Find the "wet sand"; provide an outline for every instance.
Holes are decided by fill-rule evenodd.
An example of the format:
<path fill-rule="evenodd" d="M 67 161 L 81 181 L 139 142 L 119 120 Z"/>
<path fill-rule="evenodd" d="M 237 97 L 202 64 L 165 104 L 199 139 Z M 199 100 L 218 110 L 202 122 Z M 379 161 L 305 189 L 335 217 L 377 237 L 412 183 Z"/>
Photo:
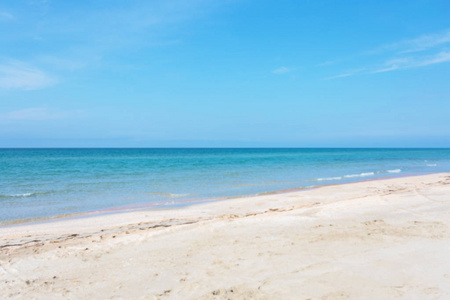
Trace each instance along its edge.
<path fill-rule="evenodd" d="M 227 200 L 174 209 L 137 211 L 39 223 L 0 227 L 0 298 L 25 299 L 369 299 L 450 299 L 450 172 L 430 175 L 371 181 L 324 187 L 316 189 Z"/>

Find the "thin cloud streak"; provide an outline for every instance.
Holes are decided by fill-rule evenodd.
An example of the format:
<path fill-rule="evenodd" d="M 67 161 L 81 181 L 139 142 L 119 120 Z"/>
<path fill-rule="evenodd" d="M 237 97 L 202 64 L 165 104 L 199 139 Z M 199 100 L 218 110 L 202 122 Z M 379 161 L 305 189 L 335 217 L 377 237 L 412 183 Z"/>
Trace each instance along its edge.
<path fill-rule="evenodd" d="M 4 11 L 0 11 L 0 21 L 10 21 L 15 19 L 14 15 L 13 15 L 10 13 Z"/>
<path fill-rule="evenodd" d="M 366 69 L 358 69 L 356 70 L 352 70 L 345 73 L 334 76 L 332 76 L 324 78 L 324 80 L 328 80 L 340 78 L 352 76 L 359 74 L 360 74 Z"/>
<path fill-rule="evenodd" d="M 335 79 L 340 78 L 347 77 L 355 75 L 354 73 L 343 73 L 345 74 L 341 74 L 334 76 L 323 78 L 326 80 Z"/>
<path fill-rule="evenodd" d="M 443 45 L 450 42 L 450 29 L 442 33 L 426 35 L 421 36 L 415 39 L 403 41 L 391 46 L 398 49 L 406 48 L 399 53 L 408 53 L 424 51 L 428 49 Z"/>
<path fill-rule="evenodd" d="M 446 62 L 450 61 L 450 52 L 445 52 L 445 51 L 436 55 L 417 64 L 417 66 L 426 66 L 434 64 Z"/>
<path fill-rule="evenodd" d="M 412 68 L 422 67 L 446 62 L 450 62 L 450 52 L 441 52 L 435 55 L 424 58 L 419 60 L 413 59 L 406 59 L 389 61 L 385 65 L 389 66 L 388 67 L 370 72 L 373 73 L 381 73 L 386 72 L 403 69 Z"/>
<path fill-rule="evenodd" d="M 278 68 L 272 71 L 273 74 L 284 74 L 288 73 L 292 71 L 293 70 L 287 67 L 283 66 Z"/>
<path fill-rule="evenodd" d="M 326 61 L 317 65 L 318 66 L 327 66 L 332 65 L 336 63 L 336 61 Z"/>
<path fill-rule="evenodd" d="M 181 1 L 183 0 L 168 1 L 158 0 L 156 1 L 144 1 L 132 2 L 127 5 L 119 5 L 115 7 L 108 4 L 98 5 L 96 9 L 90 9 L 75 11 L 67 11 L 63 15 L 48 17 L 45 23 L 39 27 L 38 35 L 44 38 L 61 35 L 67 36 L 77 41 L 76 48 L 91 49 L 96 53 L 105 51 L 109 52 L 113 49 L 121 49 L 129 47 L 151 47 L 159 43 L 164 43 L 168 40 L 173 41 L 172 34 L 183 31 L 183 27 L 178 25 L 201 18 L 228 1 L 221 2 L 204 0 Z M 58 7 L 56 2 L 49 6 Z M 84 22 L 79 22 L 80 18 Z"/>
<path fill-rule="evenodd" d="M 382 73 L 392 71 L 397 70 L 400 68 L 396 65 L 393 65 L 393 66 L 382 69 L 380 69 L 375 71 L 369 72 L 372 74 L 378 73 Z"/>
<path fill-rule="evenodd" d="M 16 61 L 8 64 L 0 65 L 0 89 L 12 89 L 29 90 L 33 90 L 42 89 L 50 86 L 56 83 L 56 79 L 52 78 L 45 72 L 41 70 L 34 67 L 29 66 L 22 62 Z"/>
<path fill-rule="evenodd" d="M 446 62 L 450 61 L 450 52 L 447 51 L 446 44 L 450 43 L 450 29 L 442 32 L 434 34 L 423 35 L 413 39 L 405 40 L 380 47 L 374 50 L 365 53 L 365 55 L 391 55 L 392 58 L 386 59 L 384 63 L 375 64 L 370 68 L 365 69 L 373 69 L 364 73 L 358 72 L 346 72 L 342 74 L 325 78 L 326 79 L 333 79 L 361 74 L 370 74 L 383 73 L 392 71 L 422 67 Z M 431 50 L 435 52 L 434 54 L 430 54 Z M 403 55 L 410 54 L 407 58 Z"/>
<path fill-rule="evenodd" d="M 107 2 L 98 4 L 92 9 L 85 6 L 78 10 L 67 10 L 63 8 L 65 4 L 53 1 L 31 1 L 27 2 L 34 8 L 29 12 L 18 15 L 28 26 L 27 32 L 14 38 L 18 40 L 26 40 L 31 38 L 44 44 L 53 44 L 54 39 L 59 44 L 58 51 L 45 51 L 34 57 L 35 51 L 26 57 L 28 65 L 3 63 L 0 60 L 0 89 L 18 90 L 34 90 L 49 87 L 58 81 L 54 77 L 49 75 L 49 70 L 56 73 L 63 78 L 66 72 L 72 72 L 91 67 L 109 68 L 115 66 L 110 58 L 123 51 L 148 49 L 182 43 L 185 30 L 180 24 L 188 24 L 208 15 L 232 0 L 223 1 L 199 0 L 186 1 L 178 0 L 171 1 L 157 0 L 155 1 L 134 1 L 121 5 L 112 5 Z M 16 18 L 8 12 L 0 10 L 0 21 L 8 21 Z M 24 60 L 23 56 L 14 56 L 17 61 Z M 52 11 L 61 11 L 61 14 L 49 13 Z"/>
<path fill-rule="evenodd" d="M 411 39 L 407 39 L 400 41 L 388 44 L 383 45 L 379 47 L 365 53 L 367 55 L 371 55 L 380 54 L 388 52 L 397 52 L 397 54 L 402 54 L 418 52 L 428 50 L 450 43 L 450 29 L 437 33 L 424 35 Z"/>

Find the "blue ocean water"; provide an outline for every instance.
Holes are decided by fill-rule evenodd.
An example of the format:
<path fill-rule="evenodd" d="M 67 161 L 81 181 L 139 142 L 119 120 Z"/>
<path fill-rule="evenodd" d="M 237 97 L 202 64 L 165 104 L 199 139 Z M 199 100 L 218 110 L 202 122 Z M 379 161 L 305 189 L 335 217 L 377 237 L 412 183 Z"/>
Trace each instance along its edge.
<path fill-rule="evenodd" d="M 185 205 L 193 202 L 228 197 L 256 194 L 287 189 L 309 187 L 328 184 L 351 182 L 382 177 L 398 176 L 450 171 L 450 149 L 278 149 L 0 149 L 0 222 L 41 218 L 120 207 L 168 206 Z"/>

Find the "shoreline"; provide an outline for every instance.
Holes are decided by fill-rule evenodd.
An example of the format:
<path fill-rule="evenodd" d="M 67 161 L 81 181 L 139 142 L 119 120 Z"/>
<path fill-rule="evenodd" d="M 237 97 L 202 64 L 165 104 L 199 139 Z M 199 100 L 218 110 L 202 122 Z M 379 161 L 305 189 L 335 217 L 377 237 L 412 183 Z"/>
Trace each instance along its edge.
<path fill-rule="evenodd" d="M 350 188 L 364 184 L 375 185 L 386 182 L 386 183 L 404 180 L 411 181 L 420 178 L 447 176 L 450 178 L 450 172 L 443 172 L 424 175 L 396 176 L 395 177 L 366 179 L 360 181 L 340 184 L 332 184 L 317 186 L 310 188 L 304 188 L 285 190 L 254 195 L 224 198 L 218 198 L 213 201 L 206 201 L 190 205 L 173 207 L 162 207 L 149 209 L 144 208 L 129 210 L 109 210 L 80 213 L 69 216 L 57 217 L 53 219 L 46 219 L 28 222 L 24 222 L 0 226 L 0 238 L 5 232 L 10 233 L 20 232 L 22 228 L 28 232 L 32 232 L 37 229 L 41 232 L 45 233 L 53 228 L 69 231 L 73 228 L 76 229 L 86 229 L 95 230 L 99 227 L 121 227 L 118 225 L 124 225 L 148 222 L 146 223 L 164 222 L 168 220 L 185 219 L 196 219 L 201 220 L 205 217 L 211 219 L 228 214 L 235 215 L 239 212 L 235 206 L 237 203 L 244 211 L 248 210 L 246 206 L 252 206 L 252 201 L 264 201 L 266 206 L 272 206 L 267 202 L 277 197 L 288 198 L 302 198 L 304 193 L 325 194 L 330 189 Z M 301 207 L 310 205 L 323 204 L 322 203 L 304 203 Z M 223 211 L 220 210 L 225 207 L 231 208 Z M 210 211 L 214 212 L 210 215 L 205 213 Z"/>
<path fill-rule="evenodd" d="M 19 219 L 0 222 L 0 228 L 12 227 L 30 224 L 51 223 L 60 220 L 66 220 L 82 218 L 87 218 L 111 214 L 120 214 L 139 211 L 167 210 L 178 209 L 195 205 L 200 205 L 204 203 L 212 203 L 220 201 L 226 201 L 235 199 L 255 197 L 269 195 L 276 195 L 294 192 L 298 192 L 307 190 L 316 189 L 329 186 L 336 186 L 356 183 L 370 181 L 375 181 L 389 179 L 399 178 L 420 176 L 436 174 L 440 174 L 440 172 L 435 173 L 432 172 L 428 173 L 417 173 L 403 174 L 371 178 L 362 179 L 352 182 L 337 183 L 287 189 L 263 192 L 255 194 L 213 198 L 199 199 L 188 199 L 184 201 L 167 205 L 160 205 L 149 202 L 138 203 L 134 203 L 123 206 L 116 206 L 94 211 L 89 211 L 47 216 L 25 219 Z"/>
<path fill-rule="evenodd" d="M 34 298 L 38 299 L 61 298 L 92 299 L 99 295 L 103 298 L 198 299 L 410 299 L 445 299 L 450 297 L 450 262 L 447 257 L 450 246 L 450 173 L 438 173 L 429 175 L 405 177 L 327 186 L 308 190 L 250 197 L 199 204 L 175 209 L 149 210 L 94 216 L 87 218 L 62 219 L 49 223 L 25 224 L 0 229 L 0 293 L 12 299 Z"/>

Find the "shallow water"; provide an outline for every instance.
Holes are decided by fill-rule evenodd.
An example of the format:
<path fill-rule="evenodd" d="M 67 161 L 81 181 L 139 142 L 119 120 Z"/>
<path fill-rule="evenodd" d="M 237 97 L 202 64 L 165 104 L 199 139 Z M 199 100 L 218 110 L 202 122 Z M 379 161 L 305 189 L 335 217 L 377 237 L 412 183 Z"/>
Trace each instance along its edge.
<path fill-rule="evenodd" d="M 30 219 L 99 210 L 115 207 L 137 207 L 147 205 L 162 206 L 185 205 L 194 201 L 255 194 L 287 189 L 309 187 L 328 184 L 351 182 L 376 178 L 450 171 L 450 149 L 278 149 L 0 149 L 0 222 L 22 219 Z"/>

